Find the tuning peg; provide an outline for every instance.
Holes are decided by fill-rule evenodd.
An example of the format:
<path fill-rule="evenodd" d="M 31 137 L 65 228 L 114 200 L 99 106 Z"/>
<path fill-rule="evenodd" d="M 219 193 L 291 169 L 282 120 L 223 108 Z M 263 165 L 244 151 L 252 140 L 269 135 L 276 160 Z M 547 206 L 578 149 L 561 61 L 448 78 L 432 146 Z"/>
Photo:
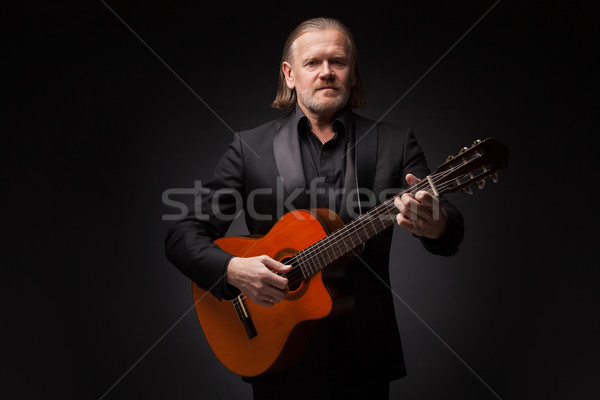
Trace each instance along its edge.
<path fill-rule="evenodd" d="M 473 192 L 470 187 L 466 186 L 468 187 L 463 188 L 462 191 L 470 195 L 473 195 Z"/>
<path fill-rule="evenodd" d="M 498 172 L 495 172 L 495 173 L 491 175 L 492 179 L 494 183 L 498 183 Z"/>
<path fill-rule="evenodd" d="M 485 179 L 482 179 L 476 182 L 479 189 L 483 189 L 485 187 L 486 181 Z"/>
<path fill-rule="evenodd" d="M 456 157 L 454 155 L 450 155 L 446 158 L 446 162 L 450 161 Z"/>
<path fill-rule="evenodd" d="M 459 154 L 461 154 L 469 150 L 469 148 L 465 147 L 464 147 L 460 149 Z"/>
<path fill-rule="evenodd" d="M 472 147 L 474 147 L 478 145 L 482 142 L 482 141 L 478 139 L 476 140 L 475 140 L 471 146 Z"/>

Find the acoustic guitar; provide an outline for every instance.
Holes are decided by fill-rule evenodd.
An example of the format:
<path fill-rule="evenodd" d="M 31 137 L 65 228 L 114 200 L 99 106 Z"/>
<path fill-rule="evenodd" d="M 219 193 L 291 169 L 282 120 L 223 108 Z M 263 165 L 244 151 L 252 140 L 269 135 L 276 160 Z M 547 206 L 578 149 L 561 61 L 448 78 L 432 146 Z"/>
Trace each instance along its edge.
<path fill-rule="evenodd" d="M 193 294 L 197 315 L 209 345 L 222 364 L 236 374 L 249 377 L 278 372 L 289 367 L 300 357 L 320 319 L 352 311 L 353 297 L 341 290 L 340 281 L 344 279 L 345 267 L 358 253 L 363 243 L 394 224 L 398 213 L 391 197 L 345 225 L 335 213 L 327 209 L 296 210 L 283 215 L 265 236 L 250 236 L 226 237 L 214 241 L 223 250 L 240 257 L 267 255 L 278 261 L 293 267 L 286 275 L 290 292 L 284 300 L 270 308 L 257 305 L 241 294 L 232 300 L 219 300 L 193 283 Z M 496 183 L 498 172 L 507 166 L 508 149 L 492 137 L 482 141 L 478 140 L 469 148 L 465 147 L 455 156 L 451 156 L 433 173 L 397 195 L 425 190 L 435 196 L 460 191 L 471 192 L 470 186 L 475 184 L 482 188 L 490 176 Z"/>

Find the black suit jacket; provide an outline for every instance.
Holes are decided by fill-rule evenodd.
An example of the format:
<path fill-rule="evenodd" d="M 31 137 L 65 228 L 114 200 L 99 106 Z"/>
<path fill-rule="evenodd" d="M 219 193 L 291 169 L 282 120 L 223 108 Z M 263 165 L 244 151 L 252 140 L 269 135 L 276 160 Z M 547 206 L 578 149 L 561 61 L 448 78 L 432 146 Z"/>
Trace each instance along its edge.
<path fill-rule="evenodd" d="M 226 298 L 237 295 L 237 290 L 225 283 L 223 278 L 231 255 L 221 249 L 212 242 L 225 234 L 232 219 L 243 208 L 245 212 L 245 220 L 250 234 L 265 234 L 282 215 L 292 209 L 310 208 L 299 148 L 297 127 L 292 124 L 293 111 L 288 117 L 269 122 L 256 128 L 237 134 L 215 169 L 212 177 L 206 184 L 195 212 L 175 224 L 167 234 L 166 249 L 169 260 L 194 282 L 218 298 Z M 393 229 L 390 228 L 368 241 L 359 259 L 347 267 L 347 283 L 355 298 L 355 308 L 349 315 L 323 320 L 302 359 L 292 369 L 277 377 L 278 381 L 292 383 L 294 379 L 327 379 L 333 374 L 364 376 L 371 375 L 391 380 L 405 375 L 400 338 L 396 321 L 390 284 L 388 262 Z M 412 173 L 421 179 L 430 173 L 424 155 L 411 130 L 384 122 L 376 123 L 351 113 L 350 123 L 355 127 L 369 127 L 369 142 L 375 146 L 371 163 L 375 166 L 371 199 L 365 197 L 361 202 L 362 211 L 401 191 L 406 185 L 405 174 Z M 463 236 L 463 225 L 461 213 L 443 198 L 442 203 L 449 217 L 447 233 L 442 238 L 435 240 L 419 238 L 427 250 L 435 254 L 450 256 L 456 252 Z M 340 211 L 340 216 L 346 223 L 358 214 L 356 198 L 349 198 L 351 190 L 356 188 L 355 153 L 368 140 L 361 140 L 355 148 L 355 129 L 351 127 L 346 165 L 345 186 L 341 204 L 350 204 Z"/>

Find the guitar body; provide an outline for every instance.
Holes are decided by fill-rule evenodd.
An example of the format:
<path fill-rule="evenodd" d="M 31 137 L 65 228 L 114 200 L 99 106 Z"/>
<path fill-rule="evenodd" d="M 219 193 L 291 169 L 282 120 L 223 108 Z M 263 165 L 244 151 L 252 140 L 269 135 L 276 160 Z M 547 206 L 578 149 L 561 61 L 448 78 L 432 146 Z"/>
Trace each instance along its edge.
<path fill-rule="evenodd" d="M 233 301 L 225 300 L 219 301 L 213 295 L 193 284 L 193 293 L 196 311 L 207 341 L 218 358 L 226 367 L 236 374 L 249 377 L 281 371 L 295 362 L 303 351 L 320 319 L 350 311 L 353 306 L 353 298 L 342 290 L 345 266 L 353 257 L 345 256 L 296 285 L 290 287 L 290 292 L 284 300 L 270 308 L 261 306 L 241 297 Z M 261 237 L 225 237 L 214 242 L 224 250 L 239 257 L 249 257 L 265 255 L 282 262 L 343 226 L 341 219 L 332 211 L 325 209 L 295 210 L 284 215 L 267 234 Z M 249 317 L 254 333 L 250 334 L 240 318 L 240 314 Z"/>

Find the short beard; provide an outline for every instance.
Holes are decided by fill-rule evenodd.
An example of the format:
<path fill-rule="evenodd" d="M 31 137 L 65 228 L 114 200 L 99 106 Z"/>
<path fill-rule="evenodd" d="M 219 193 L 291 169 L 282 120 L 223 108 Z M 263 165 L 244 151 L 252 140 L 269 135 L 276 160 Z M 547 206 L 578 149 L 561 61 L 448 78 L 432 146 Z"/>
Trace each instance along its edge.
<path fill-rule="evenodd" d="M 313 90 L 311 89 L 301 92 L 297 92 L 298 101 L 310 111 L 317 114 L 333 114 L 339 111 L 345 107 L 349 100 L 350 94 L 350 90 L 343 87 L 337 87 L 338 93 L 334 98 L 330 98 L 325 101 L 317 100 L 313 94 Z"/>

